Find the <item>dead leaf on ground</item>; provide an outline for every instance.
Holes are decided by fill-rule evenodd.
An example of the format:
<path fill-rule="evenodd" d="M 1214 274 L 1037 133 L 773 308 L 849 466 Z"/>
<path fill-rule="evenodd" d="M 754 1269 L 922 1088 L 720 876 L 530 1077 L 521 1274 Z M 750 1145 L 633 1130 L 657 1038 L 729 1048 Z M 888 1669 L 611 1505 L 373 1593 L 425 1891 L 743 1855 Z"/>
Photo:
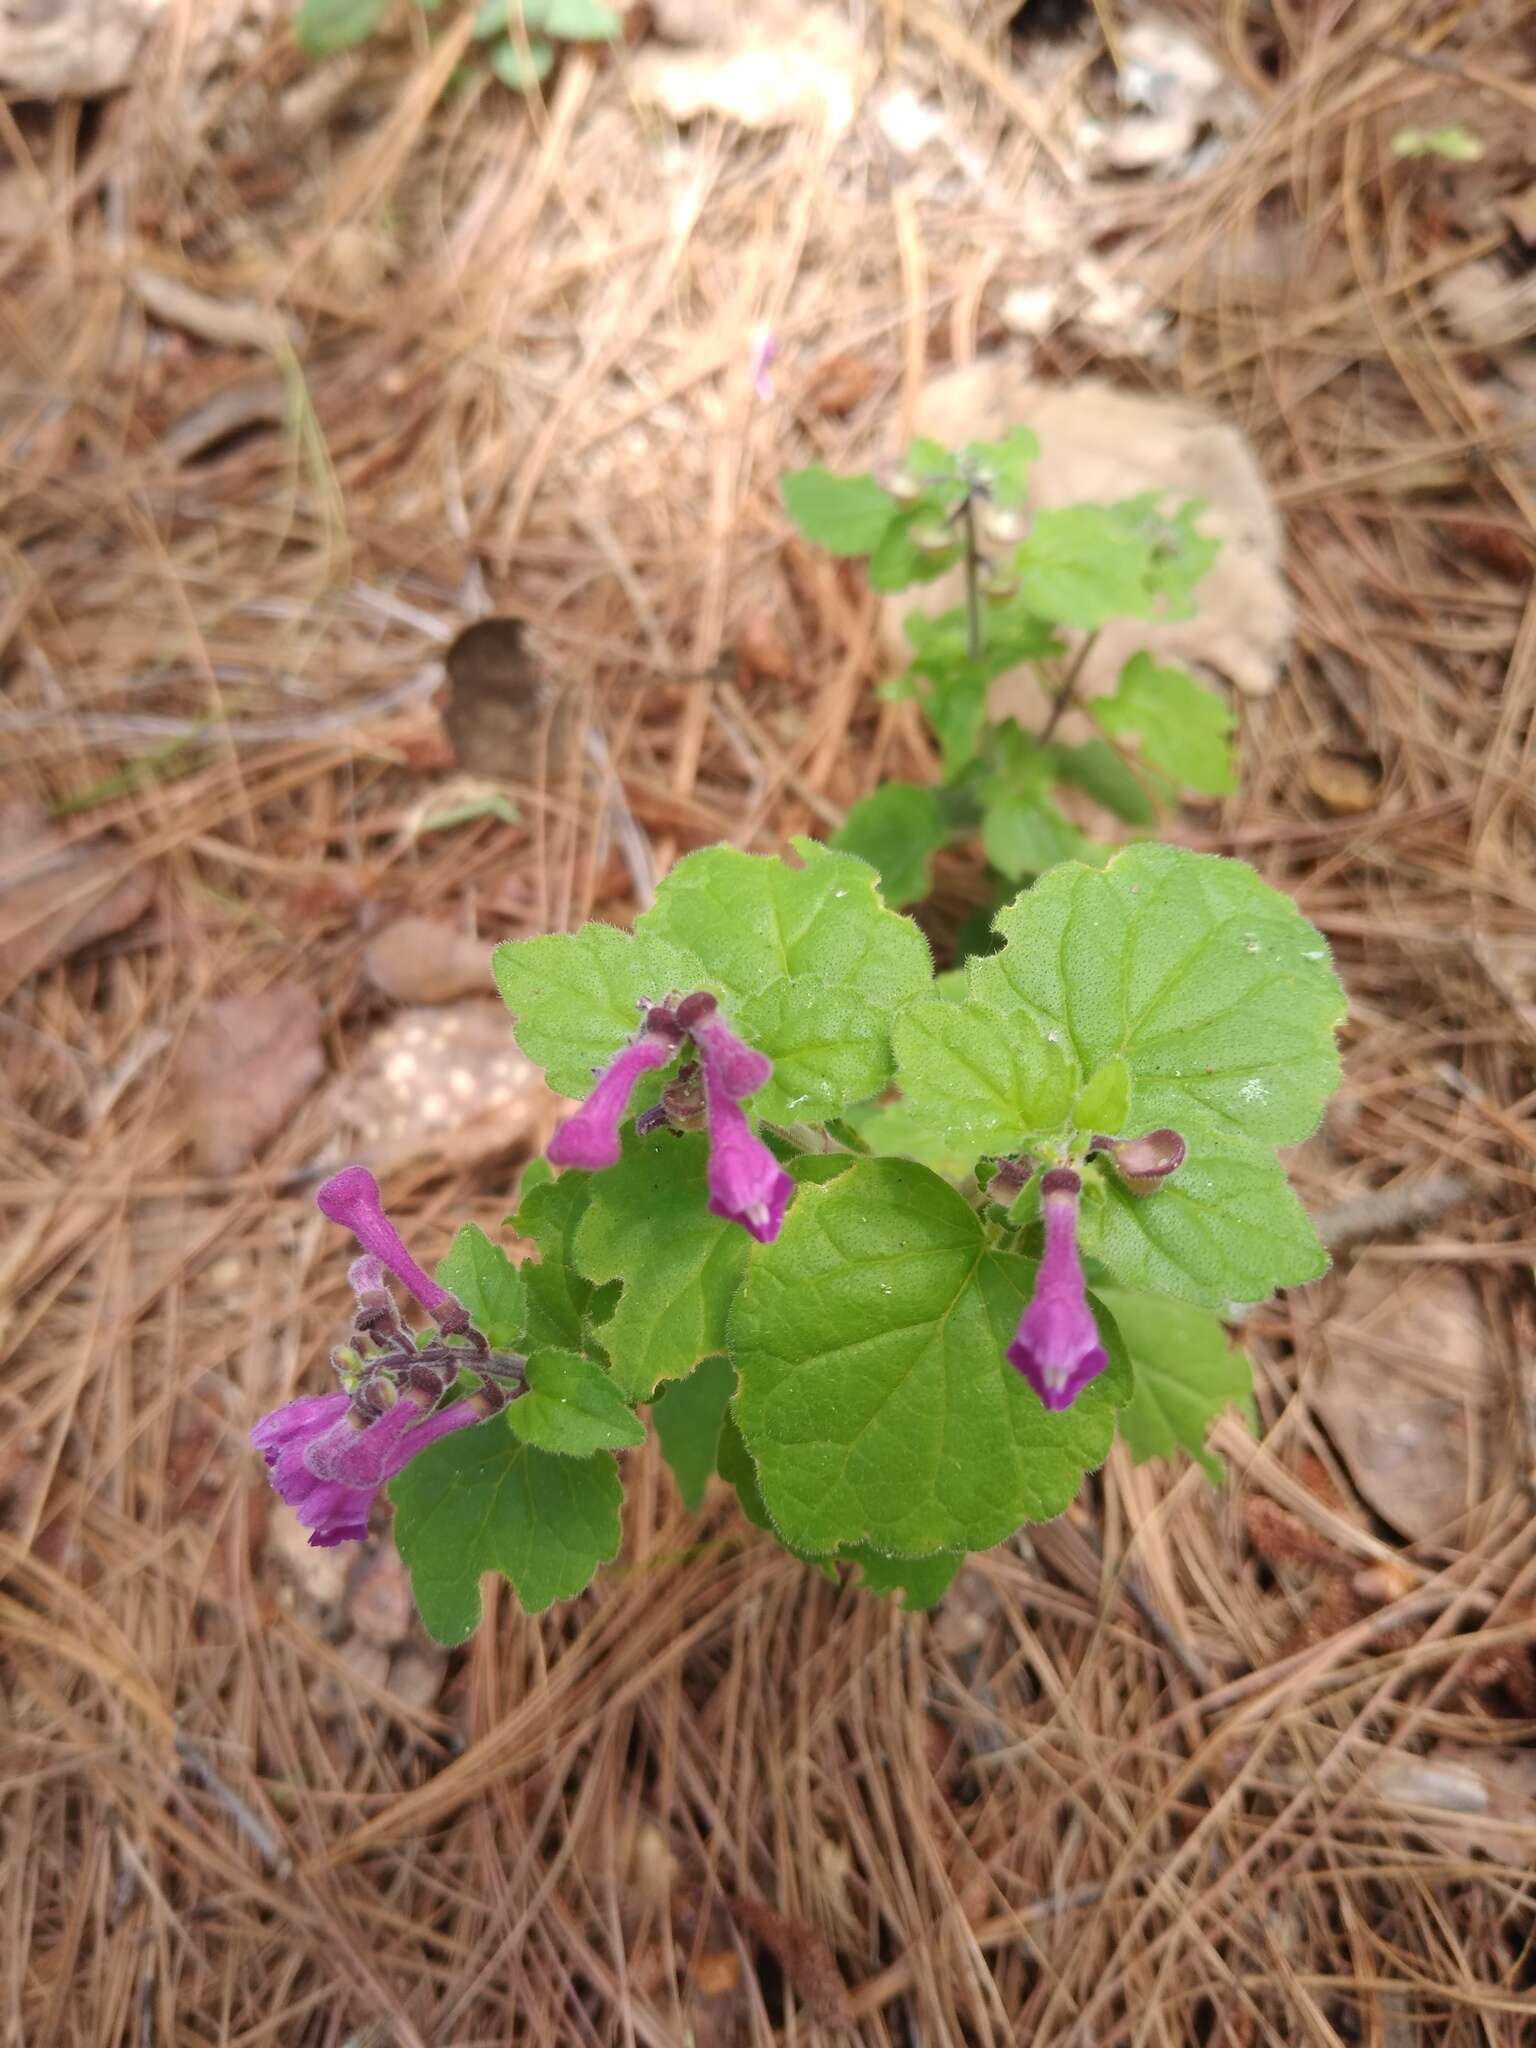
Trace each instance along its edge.
<path fill-rule="evenodd" d="M 554 1124 L 557 1102 L 530 1061 L 516 1048 L 506 1010 L 493 999 L 470 998 L 444 1007 L 412 1007 L 374 1032 L 360 1053 L 356 1066 L 336 1083 L 336 1115 L 349 1132 L 349 1152 L 380 1174 L 425 1155 L 448 1154 L 461 1166 L 512 1150 Z"/>
<path fill-rule="evenodd" d="M 116 91 L 132 79 L 144 42 L 169 5 L 169 0 L 44 0 L 44 4 L 0 9 L 0 82 L 18 97 L 48 100 L 92 98 Z"/>
<path fill-rule="evenodd" d="M 1113 691 L 1125 661 L 1144 648 L 1160 660 L 1198 664 L 1256 696 L 1276 687 L 1291 643 L 1292 605 L 1280 569 L 1281 521 L 1252 451 L 1237 427 L 1190 401 L 1134 395 L 1092 378 L 1057 387 L 1034 382 L 1016 363 L 993 356 L 931 382 L 918 399 L 913 431 L 952 447 L 998 439 L 1019 423 L 1034 429 L 1042 451 L 1030 478 L 1030 505 L 1037 510 L 1083 502 L 1110 502 L 1147 490 L 1204 501 L 1198 528 L 1222 543 L 1215 564 L 1195 589 L 1196 616 L 1178 621 L 1113 620 L 1097 637 L 1078 681 L 1085 698 Z M 901 623 L 916 608 L 932 618 L 963 604 L 963 580 L 959 571 L 884 602 L 882 633 L 891 655 L 905 662 L 910 652 Z M 1015 715 L 1027 730 L 1039 730 L 1049 707 L 1031 668 L 1021 668 L 999 679 L 989 701 L 994 718 Z M 1060 729 L 1066 738 L 1089 737 L 1087 722 L 1070 713 Z"/>
<path fill-rule="evenodd" d="M 1424 1832 L 1453 1854 L 1486 1853 L 1492 1860 L 1515 1867 L 1527 1867 L 1536 1855 L 1536 1750 L 1496 1749 L 1441 1740 L 1422 1758 L 1405 1758 L 1383 1768 L 1376 1781 L 1380 1794 L 1394 1804 L 1433 1808 L 1440 1817 L 1425 1825 Z"/>
<path fill-rule="evenodd" d="M 744 618 L 737 641 L 737 648 L 741 661 L 752 674 L 787 681 L 796 673 L 794 655 L 773 612 L 766 607 L 757 607 Z"/>
<path fill-rule="evenodd" d="M 740 1957 L 735 1949 L 728 1950 L 706 1951 L 699 1956 L 691 1976 L 692 1985 L 704 1996 L 713 1997 L 725 1995 L 735 1991 L 740 1981 Z"/>
<path fill-rule="evenodd" d="M 566 695 L 542 676 L 528 648 L 522 621 L 494 615 L 475 622 L 459 633 L 445 654 L 448 690 L 442 717 L 457 760 L 464 769 L 480 776 L 524 782 L 537 779 L 544 767 L 555 773 L 563 762 L 570 737 L 570 706 Z"/>
<path fill-rule="evenodd" d="M 153 900 L 152 873 L 120 842 L 107 837 L 71 846 L 40 805 L 20 800 L 0 809 L 0 997 L 7 995 L 28 977 L 137 921 Z"/>
<path fill-rule="evenodd" d="M 824 360 L 813 369 L 807 387 L 807 396 L 814 409 L 824 417 L 842 418 L 853 411 L 875 388 L 883 376 L 880 367 L 858 352 L 846 351 Z"/>
<path fill-rule="evenodd" d="M 1329 1431 L 1362 1499 L 1409 1540 L 1444 1535 L 1474 1506 L 1491 1394 L 1488 1342 L 1477 1295 L 1464 1273 L 1442 1265 L 1415 1270 L 1365 1260 L 1352 1269 L 1324 1336 L 1328 1361 L 1309 1389 L 1313 1408 Z"/>
<path fill-rule="evenodd" d="M 1079 138 L 1088 160 L 1121 171 L 1152 171 L 1164 176 L 1182 175 L 1197 144 L 1206 136 L 1220 144 L 1242 133 L 1254 120 L 1254 104 L 1212 52 L 1183 26 L 1151 15 L 1121 28 L 1115 52 L 1117 111 L 1107 122 L 1086 122 Z"/>
<path fill-rule="evenodd" d="M 1306 770 L 1308 783 L 1314 795 L 1331 811 L 1341 814 L 1361 814 L 1373 809 L 1380 795 L 1380 775 L 1366 764 L 1349 757 L 1330 753 L 1320 753 L 1309 757 Z"/>
<path fill-rule="evenodd" d="M 443 1004 L 487 988 L 490 979 L 489 944 L 438 920 L 413 915 L 393 921 L 371 937 L 364 950 L 364 968 L 375 989 L 399 1002 L 418 1004 Z"/>
<path fill-rule="evenodd" d="M 710 111 L 750 128 L 776 128 L 807 120 L 820 122 L 834 136 L 849 128 L 856 110 L 865 62 L 862 39 L 840 10 L 796 0 L 758 0 L 749 8 L 687 6 L 684 0 L 662 0 L 652 6 L 658 35 L 687 48 L 650 47 L 636 54 L 630 72 L 638 99 L 659 105 L 674 120 L 684 123 Z"/>
<path fill-rule="evenodd" d="M 827 2026 L 851 2025 L 847 1988 L 829 1943 L 819 1931 L 801 1921 L 793 1920 L 756 1901 L 730 1897 L 724 1901 L 735 1922 L 770 1950 L 788 1982 L 818 2021 Z"/>
<path fill-rule="evenodd" d="M 1510 195 L 1500 202 L 1500 208 L 1526 246 L 1536 246 L 1536 182 L 1532 182 L 1519 192 Z"/>
<path fill-rule="evenodd" d="M 176 1100 L 200 1171 L 214 1176 L 239 1172 L 281 1128 L 322 1077 L 326 1065 L 320 1042 L 320 1009 L 313 992 L 296 984 L 278 983 L 258 993 L 228 997 L 207 1005 L 191 1022 L 176 1062 Z"/>

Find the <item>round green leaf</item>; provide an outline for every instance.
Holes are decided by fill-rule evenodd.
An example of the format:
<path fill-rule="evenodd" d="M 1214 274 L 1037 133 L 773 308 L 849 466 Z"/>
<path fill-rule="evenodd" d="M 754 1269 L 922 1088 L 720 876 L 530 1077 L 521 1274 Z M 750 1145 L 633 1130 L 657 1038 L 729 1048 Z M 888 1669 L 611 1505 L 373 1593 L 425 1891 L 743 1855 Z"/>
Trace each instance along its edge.
<path fill-rule="evenodd" d="M 828 1184 L 800 1188 L 776 1243 L 757 1248 L 729 1318 L 729 1343 L 740 1381 L 734 1413 L 752 1458 L 766 1510 L 787 1543 L 816 1555 L 858 1543 L 904 1557 L 988 1547 L 1025 1522 L 1061 1513 L 1109 1447 L 1115 1406 L 1129 1394 L 1129 1370 L 1112 1324 L 1102 1326 L 1112 1367 L 1064 1414 L 1049 1414 L 1003 1355 L 1034 1283 L 1032 1262 L 989 1249 L 976 1213 L 945 1182 L 912 1161 L 862 1160 Z"/>

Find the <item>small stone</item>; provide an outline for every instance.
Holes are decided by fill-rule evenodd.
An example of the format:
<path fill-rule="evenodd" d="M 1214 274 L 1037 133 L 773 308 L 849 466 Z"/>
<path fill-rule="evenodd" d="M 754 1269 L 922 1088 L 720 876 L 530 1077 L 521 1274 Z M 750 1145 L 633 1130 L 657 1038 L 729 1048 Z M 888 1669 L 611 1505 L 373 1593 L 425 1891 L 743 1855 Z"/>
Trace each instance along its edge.
<path fill-rule="evenodd" d="M 421 916 L 408 916 L 392 921 L 369 940 L 363 956 L 365 970 L 374 988 L 397 1001 L 412 1004 L 444 1004 L 486 990 L 490 981 L 490 944 L 437 920 Z"/>

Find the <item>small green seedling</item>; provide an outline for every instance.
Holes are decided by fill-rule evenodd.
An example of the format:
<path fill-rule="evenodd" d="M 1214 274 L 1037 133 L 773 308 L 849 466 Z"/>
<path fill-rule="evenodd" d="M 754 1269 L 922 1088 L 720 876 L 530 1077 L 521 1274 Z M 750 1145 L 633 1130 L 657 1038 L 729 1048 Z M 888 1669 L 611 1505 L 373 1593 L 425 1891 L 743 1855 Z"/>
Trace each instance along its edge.
<path fill-rule="evenodd" d="M 1115 692 L 1086 706 L 1100 736 L 1069 746 L 1056 735 L 1098 634 L 1114 618 L 1154 620 L 1192 616 L 1194 587 L 1213 562 L 1218 544 L 1198 531 L 1199 501 L 1167 509 L 1156 491 L 1111 504 L 1080 504 L 1028 513 L 1023 507 L 1038 441 L 1020 427 L 1000 441 L 951 452 L 929 439 L 913 443 L 901 468 L 885 476 L 838 476 L 816 465 L 785 477 L 784 496 L 791 518 L 808 539 L 841 556 L 867 556 L 870 583 L 880 593 L 899 592 L 962 568 L 964 605 L 937 618 L 914 612 L 905 623 L 914 658 L 882 694 L 919 702 L 939 742 L 944 774 L 935 788 L 890 782 L 854 808 L 833 844 L 868 859 L 880 872 L 887 902 L 904 906 L 928 894 L 934 852 L 975 832 L 997 873 L 1015 884 L 1068 859 L 1098 861 L 1107 855 L 1065 819 L 1054 798 L 1063 785 L 1077 788 L 1127 824 L 1146 831 L 1181 790 L 1219 797 L 1234 788 L 1230 713 L 1223 699 L 1182 670 L 1140 652 L 1125 664 Z M 1024 665 L 1035 669 L 1052 703 L 1038 733 L 988 716 L 988 692 L 995 679 Z"/>
<path fill-rule="evenodd" d="M 554 66 L 560 42 L 611 42 L 623 32 L 621 14 L 597 0 L 474 0 L 473 38 L 485 48 L 489 68 L 502 83 L 515 90 L 527 91 L 547 78 Z M 357 46 L 379 29 L 387 12 L 390 0 L 304 0 L 294 24 L 299 47 L 311 56 L 327 56 Z M 410 0 L 423 14 L 445 13 L 443 0 Z"/>

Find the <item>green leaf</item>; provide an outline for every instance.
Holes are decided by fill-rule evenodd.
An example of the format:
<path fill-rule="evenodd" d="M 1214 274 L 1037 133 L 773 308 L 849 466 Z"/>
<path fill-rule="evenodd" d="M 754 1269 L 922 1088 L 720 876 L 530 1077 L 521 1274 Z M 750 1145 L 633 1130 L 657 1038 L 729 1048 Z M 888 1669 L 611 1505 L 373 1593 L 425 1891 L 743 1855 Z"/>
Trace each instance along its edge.
<path fill-rule="evenodd" d="M 610 40 L 620 34 L 623 25 L 620 17 L 613 9 L 594 0 L 543 0 L 541 25 L 547 33 L 567 40 L 586 41 Z"/>
<path fill-rule="evenodd" d="M 1119 1054 L 1130 1068 L 1139 1128 L 1173 1127 L 1194 1151 L 1207 1140 L 1263 1151 L 1309 1136 L 1339 1078 L 1334 1033 L 1347 1009 L 1323 939 L 1289 902 L 1244 863 L 1143 842 L 1123 850 L 1102 871 L 1070 863 L 1046 875 L 997 918 L 1005 949 L 969 965 L 973 993 L 1000 1013 L 1057 1033 L 1085 1076 Z"/>
<path fill-rule="evenodd" d="M 472 37 L 477 40 L 485 40 L 505 32 L 508 28 L 512 0 L 482 0 L 474 16 L 471 31 Z"/>
<path fill-rule="evenodd" d="M 987 697 L 993 673 L 983 664 L 963 662 L 933 678 L 924 700 L 924 712 L 940 744 L 945 777 L 954 781 L 976 756 L 986 719 Z"/>
<path fill-rule="evenodd" d="M 1393 134 L 1390 147 L 1393 157 L 1412 158 L 1433 155 L 1452 162 L 1470 162 L 1479 160 L 1484 153 L 1482 142 L 1467 129 L 1458 125 L 1451 125 L 1428 131 L 1404 127 Z"/>
<path fill-rule="evenodd" d="M 1083 853 L 1083 836 L 1063 818 L 1049 801 L 1022 795 L 1001 795 L 988 803 L 982 817 L 981 832 L 982 846 L 990 863 L 1011 880 L 1032 876 Z"/>
<path fill-rule="evenodd" d="M 1220 542 L 1199 532 L 1195 522 L 1206 507 L 1201 499 L 1185 500 L 1171 519 L 1158 514 L 1153 525 L 1153 554 L 1148 576 L 1149 588 L 1163 600 L 1162 617 L 1174 619 L 1192 617 L 1195 611 L 1194 586 L 1206 575 L 1220 552 Z"/>
<path fill-rule="evenodd" d="M 1082 504 L 1037 513 L 1031 531 L 1015 555 L 1023 596 L 1031 611 L 1064 626 L 1091 630 L 1118 616 L 1143 617 L 1151 615 L 1147 578 L 1153 552 L 1150 541 L 1136 534 L 1113 506 Z"/>
<path fill-rule="evenodd" d="M 1182 669 L 1158 665 L 1145 651 L 1134 656 L 1122 669 L 1115 695 L 1094 700 L 1090 708 L 1098 725 L 1111 736 L 1136 736 L 1144 756 L 1182 786 L 1210 795 L 1229 794 L 1236 786 L 1231 755 L 1232 715 L 1221 695 L 1200 686 Z"/>
<path fill-rule="evenodd" d="M 905 1161 L 867 1159 L 826 1185 L 801 1188 L 775 1244 L 758 1247 L 730 1318 L 730 1343 L 740 1382 L 734 1409 L 768 1513 L 786 1541 L 815 1555 L 862 1543 L 901 1557 L 988 1547 L 1028 1520 L 1061 1513 L 1109 1446 L 1114 1405 L 1129 1392 L 1129 1370 L 1117 1335 L 1105 1325 L 1112 1366 L 1065 1414 L 1050 1415 L 1003 1355 L 1034 1282 L 1031 1262 L 989 1248 L 979 1218 L 958 1194 L 925 1168 Z"/>
<path fill-rule="evenodd" d="M 1083 1204 L 1080 1241 L 1123 1289 L 1169 1296 L 1212 1309 L 1264 1301 L 1276 1288 L 1300 1285 L 1320 1277 L 1328 1269 L 1328 1256 L 1278 1162 L 1242 1153 L 1225 1153 L 1208 1145 L 1193 1153 L 1154 1195 L 1137 1195 L 1108 1173 L 1103 1177 L 1102 1199 Z"/>
<path fill-rule="evenodd" d="M 655 1002 L 698 975 L 698 966 L 650 934 L 629 935 L 610 925 L 590 922 L 574 934 L 553 934 L 499 944 L 491 959 L 498 990 L 514 1016 L 516 1039 L 528 1057 L 544 1068 L 550 1086 L 558 1093 L 583 1099 L 591 1089 L 594 1071 L 607 1065 L 619 1048 L 633 1038 L 641 1025 L 641 1001 Z"/>
<path fill-rule="evenodd" d="M 1087 1133 L 1100 1132 L 1114 1137 L 1125 1129 L 1129 1118 L 1131 1101 L 1130 1072 L 1125 1060 L 1117 1055 L 1099 1066 L 1082 1088 L 1073 1104 L 1072 1117 L 1078 1129 Z"/>
<path fill-rule="evenodd" d="M 965 1560 L 963 1553 L 939 1552 L 921 1559 L 891 1556 L 866 1545 L 855 1545 L 841 1553 L 844 1560 L 861 1567 L 863 1585 L 871 1594 L 886 1595 L 896 1591 L 903 1591 L 902 1609 L 913 1612 L 937 1606 Z"/>
<path fill-rule="evenodd" d="M 520 1268 L 527 1297 L 527 1341 L 529 1349 L 554 1348 L 589 1352 L 600 1348 L 590 1334 L 599 1314 L 598 1291 L 573 1265 L 573 1249 L 577 1229 L 589 1205 L 597 1177 L 586 1173 L 572 1172 L 528 1187 L 512 1224 L 518 1235 L 538 1245 L 540 1261 Z"/>
<path fill-rule="evenodd" d="M 599 1565 L 615 1556 L 619 1545 L 622 1486 L 613 1458 L 605 1454 L 589 1459 L 555 1456 L 521 1443 L 499 1417 L 441 1439 L 411 1461 L 390 1485 L 396 1545 L 411 1575 L 413 1594 L 425 1625 L 437 1641 L 448 1645 L 466 1640 L 481 1619 L 480 1575 L 498 1570 L 510 1580 L 525 1611 L 535 1613 L 583 1591 Z"/>
<path fill-rule="evenodd" d="M 553 68 L 556 55 L 554 45 L 542 36 L 529 35 L 525 45 L 510 36 L 492 46 L 489 56 L 490 68 L 499 81 L 513 90 L 525 92 L 548 77 Z"/>
<path fill-rule="evenodd" d="M 900 510 L 897 502 L 868 475 L 839 477 L 818 464 L 785 475 L 781 485 L 788 514 L 807 539 L 839 556 L 870 555 Z"/>
<path fill-rule="evenodd" d="M 735 1385 L 735 1371 L 728 1357 L 722 1355 L 706 1360 L 686 1379 L 668 1384 L 652 1406 L 651 1415 L 664 1458 L 672 1471 L 685 1506 L 693 1513 L 702 1504 L 710 1477 L 716 1469 L 722 1427 Z"/>
<path fill-rule="evenodd" d="M 532 1353 L 527 1362 L 528 1391 L 515 1399 L 506 1412 L 513 1433 L 529 1445 L 554 1454 L 586 1459 L 598 1451 L 632 1447 L 645 1441 L 645 1431 L 607 1375 L 593 1361 L 568 1351 L 548 1349 Z"/>
<path fill-rule="evenodd" d="M 1219 1318 L 1180 1303 L 1116 1289 L 1101 1289 L 1098 1296 L 1120 1330 L 1133 1366 L 1135 1383 L 1131 1401 L 1118 1413 L 1118 1428 L 1137 1464 L 1168 1455 L 1180 1445 L 1200 1463 L 1214 1483 L 1220 1481 L 1223 1469 L 1220 1459 L 1204 1446 L 1210 1424 L 1229 1405 L 1252 1418 L 1252 1369 L 1245 1351 L 1231 1347 Z"/>
<path fill-rule="evenodd" d="M 465 1307 L 472 1321 L 495 1349 L 514 1349 L 528 1326 L 528 1308 L 523 1277 L 517 1265 L 475 1224 L 466 1224 L 457 1232 L 449 1251 L 437 1265 L 435 1279 Z"/>
<path fill-rule="evenodd" d="M 385 0 L 304 0 L 295 20 L 294 33 L 300 49 L 309 56 L 325 56 L 352 47 L 365 40 L 377 27 L 384 12 Z"/>
<path fill-rule="evenodd" d="M 886 783 L 850 810 L 841 829 L 832 837 L 831 846 L 867 861 L 879 873 L 882 896 L 887 905 L 897 910 L 928 895 L 931 886 L 932 855 L 948 843 L 951 834 L 937 796 L 931 788 L 895 781 Z"/>
<path fill-rule="evenodd" d="M 1158 811 L 1134 772 L 1111 745 L 1102 740 L 1090 740 L 1079 745 L 1055 744 L 1053 750 L 1060 779 L 1082 790 L 1124 822 L 1141 825 L 1155 823 Z"/>
<path fill-rule="evenodd" d="M 912 1002 L 893 1022 L 897 1088 L 915 1115 L 931 1128 L 942 1131 L 951 1145 L 974 1156 L 983 1152 L 1008 1154 L 1018 1149 L 1027 1133 L 1059 1129 L 1068 1112 L 1076 1077 L 1060 1046 L 1026 1020 L 1008 1020 L 981 1002 L 933 998 Z"/>
<path fill-rule="evenodd" d="M 803 867 L 725 847 L 708 848 L 683 857 L 658 888 L 655 904 L 636 923 L 637 938 L 684 951 L 710 968 L 704 984 L 735 1005 L 785 976 L 809 976 L 846 989 L 887 1010 L 929 983 L 932 966 L 927 944 L 916 924 L 881 904 L 875 871 L 862 861 L 805 839 L 792 842 L 805 861 Z"/>
<path fill-rule="evenodd" d="M 752 1099 L 753 1112 L 769 1121 L 789 1124 L 823 1122 L 882 1090 L 890 1078 L 889 1020 L 867 1000 L 845 989 L 802 978 L 776 981 L 738 1007 L 735 1023 L 745 1039 L 772 1059 L 775 1069 L 769 1082 Z"/>
<path fill-rule="evenodd" d="M 952 453 L 936 440 L 928 437 L 918 437 L 911 443 L 906 455 L 905 466 L 912 477 L 926 485 L 958 484 L 958 478 L 955 459 Z"/>
<path fill-rule="evenodd" d="M 706 1179 L 707 1143 L 703 1134 L 678 1135 L 661 1130 L 642 1139 L 627 1133 L 621 1164 L 592 1178 L 592 1196 L 575 1235 L 574 1258 L 578 1269 L 592 1282 L 624 1281 L 619 1303 L 601 1330 L 616 1387 L 631 1401 L 648 1401 L 661 1381 L 684 1377 L 707 1357 L 725 1350 L 726 1313 L 742 1278 L 752 1241 L 743 1227 L 708 1213 Z"/>
<path fill-rule="evenodd" d="M 960 558 L 959 543 L 946 548 L 919 547 L 913 535 L 933 530 L 936 524 L 932 508 L 922 505 L 905 511 L 886 528 L 870 554 L 868 572 L 871 589 L 889 594 L 935 580 L 946 573 Z"/>
<path fill-rule="evenodd" d="M 964 454 L 991 477 L 991 494 L 995 502 L 1005 507 L 1021 504 L 1026 493 L 1029 473 L 1040 452 L 1038 440 L 1030 429 L 1016 425 L 1000 442 L 987 444 L 973 443 L 967 447 Z"/>
<path fill-rule="evenodd" d="M 778 1534 L 762 1498 L 758 1483 L 756 1468 L 733 1415 L 727 1410 L 719 1435 L 717 1469 L 720 1475 L 735 1491 L 743 1513 L 754 1526 L 774 1535 Z"/>
<path fill-rule="evenodd" d="M 908 1102 L 898 1100 L 887 1103 L 864 1105 L 849 1118 L 873 1156 L 914 1159 L 950 1181 L 961 1181 L 969 1175 L 976 1155 L 974 1151 L 953 1142 L 947 1132 L 936 1127 L 932 1120 L 919 1116 Z"/>

